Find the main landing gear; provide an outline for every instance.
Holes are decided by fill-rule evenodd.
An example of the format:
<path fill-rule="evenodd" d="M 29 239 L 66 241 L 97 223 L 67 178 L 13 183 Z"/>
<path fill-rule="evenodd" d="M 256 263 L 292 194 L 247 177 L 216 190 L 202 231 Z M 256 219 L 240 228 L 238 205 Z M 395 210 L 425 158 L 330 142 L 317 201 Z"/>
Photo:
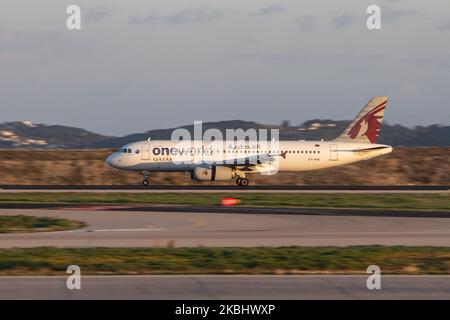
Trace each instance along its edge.
<path fill-rule="evenodd" d="M 236 179 L 236 183 L 240 186 L 248 186 L 249 184 L 249 180 L 246 178 L 239 177 Z"/>
<path fill-rule="evenodd" d="M 149 175 L 151 173 L 147 172 L 143 172 L 144 178 L 143 182 L 142 183 L 144 187 L 145 185 L 145 187 L 149 185 L 149 179 L 148 181 Z"/>

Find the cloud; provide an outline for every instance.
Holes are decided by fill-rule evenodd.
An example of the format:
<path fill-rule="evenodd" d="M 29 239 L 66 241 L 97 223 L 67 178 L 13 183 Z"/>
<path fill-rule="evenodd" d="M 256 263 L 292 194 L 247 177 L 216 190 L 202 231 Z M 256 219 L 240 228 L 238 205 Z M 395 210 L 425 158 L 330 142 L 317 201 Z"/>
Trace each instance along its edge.
<path fill-rule="evenodd" d="M 304 16 L 297 18 L 295 21 L 297 26 L 301 31 L 308 32 L 312 32 L 316 30 L 316 27 L 315 18 L 311 16 Z"/>
<path fill-rule="evenodd" d="M 113 14 L 115 10 L 111 7 L 105 6 L 103 6 L 99 5 L 101 6 L 96 6 L 84 8 L 82 12 L 83 13 L 83 17 L 89 22 L 99 22 L 109 17 Z"/>
<path fill-rule="evenodd" d="M 339 16 L 332 19 L 332 24 L 337 28 L 341 28 L 345 27 L 350 26 L 356 22 L 357 20 L 357 16 L 355 15 L 347 14 L 343 14 Z"/>
<path fill-rule="evenodd" d="M 255 17 L 260 16 L 266 16 L 270 15 L 284 12 L 285 10 L 282 6 L 274 4 L 274 5 L 269 6 L 261 8 L 255 12 L 249 14 L 249 16 Z"/>
<path fill-rule="evenodd" d="M 149 14 L 145 16 L 139 16 L 135 14 L 134 14 L 129 17 L 129 22 L 133 24 L 155 24 L 158 22 L 159 18 L 157 15 L 153 14 Z"/>
<path fill-rule="evenodd" d="M 386 6 L 382 6 L 384 7 L 381 7 L 381 18 L 383 22 L 394 23 L 399 21 L 400 19 L 408 17 L 415 16 L 420 14 L 419 11 L 413 9 L 407 10 L 396 9 L 391 7 Z"/>
<path fill-rule="evenodd" d="M 133 15 L 129 16 L 129 22 L 135 24 L 149 24 L 153 25 L 174 24 L 179 24 L 196 23 L 213 21 L 221 18 L 225 15 L 225 11 L 217 10 L 206 7 L 190 7 L 178 11 L 172 14 L 163 16 L 158 15 L 151 13 L 145 16 Z"/>
<path fill-rule="evenodd" d="M 449 31 L 450 29 L 450 21 L 449 21 L 442 23 L 437 26 L 437 28 L 441 31 Z"/>

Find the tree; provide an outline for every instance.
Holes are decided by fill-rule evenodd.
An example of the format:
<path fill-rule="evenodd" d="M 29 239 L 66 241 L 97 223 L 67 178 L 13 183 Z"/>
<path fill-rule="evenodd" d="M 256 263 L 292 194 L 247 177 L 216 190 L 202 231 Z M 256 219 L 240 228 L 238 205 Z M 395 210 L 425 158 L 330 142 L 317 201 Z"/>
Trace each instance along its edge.
<path fill-rule="evenodd" d="M 283 120 L 281 123 L 281 127 L 287 128 L 290 127 L 290 121 L 288 120 Z"/>

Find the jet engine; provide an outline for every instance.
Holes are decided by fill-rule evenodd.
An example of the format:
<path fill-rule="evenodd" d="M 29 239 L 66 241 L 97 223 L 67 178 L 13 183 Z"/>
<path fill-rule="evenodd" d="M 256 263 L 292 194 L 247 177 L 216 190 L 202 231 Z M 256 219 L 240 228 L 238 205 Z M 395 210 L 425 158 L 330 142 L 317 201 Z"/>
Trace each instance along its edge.
<path fill-rule="evenodd" d="M 193 170 L 192 174 L 192 178 L 196 180 L 207 181 L 228 180 L 233 179 L 235 175 L 233 169 L 227 167 L 221 166 L 211 166 L 209 167 L 197 167 Z"/>

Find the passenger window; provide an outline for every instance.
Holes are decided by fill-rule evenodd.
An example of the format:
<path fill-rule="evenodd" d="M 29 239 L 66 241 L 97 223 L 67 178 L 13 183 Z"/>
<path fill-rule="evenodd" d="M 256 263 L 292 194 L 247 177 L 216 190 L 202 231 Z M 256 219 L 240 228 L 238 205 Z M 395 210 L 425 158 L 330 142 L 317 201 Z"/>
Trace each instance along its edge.
<path fill-rule="evenodd" d="M 136 152 L 134 153 L 139 154 L 140 152 L 140 150 L 138 149 L 134 151 Z"/>
<path fill-rule="evenodd" d="M 132 150 L 130 149 L 128 149 L 128 153 L 132 153 Z"/>

